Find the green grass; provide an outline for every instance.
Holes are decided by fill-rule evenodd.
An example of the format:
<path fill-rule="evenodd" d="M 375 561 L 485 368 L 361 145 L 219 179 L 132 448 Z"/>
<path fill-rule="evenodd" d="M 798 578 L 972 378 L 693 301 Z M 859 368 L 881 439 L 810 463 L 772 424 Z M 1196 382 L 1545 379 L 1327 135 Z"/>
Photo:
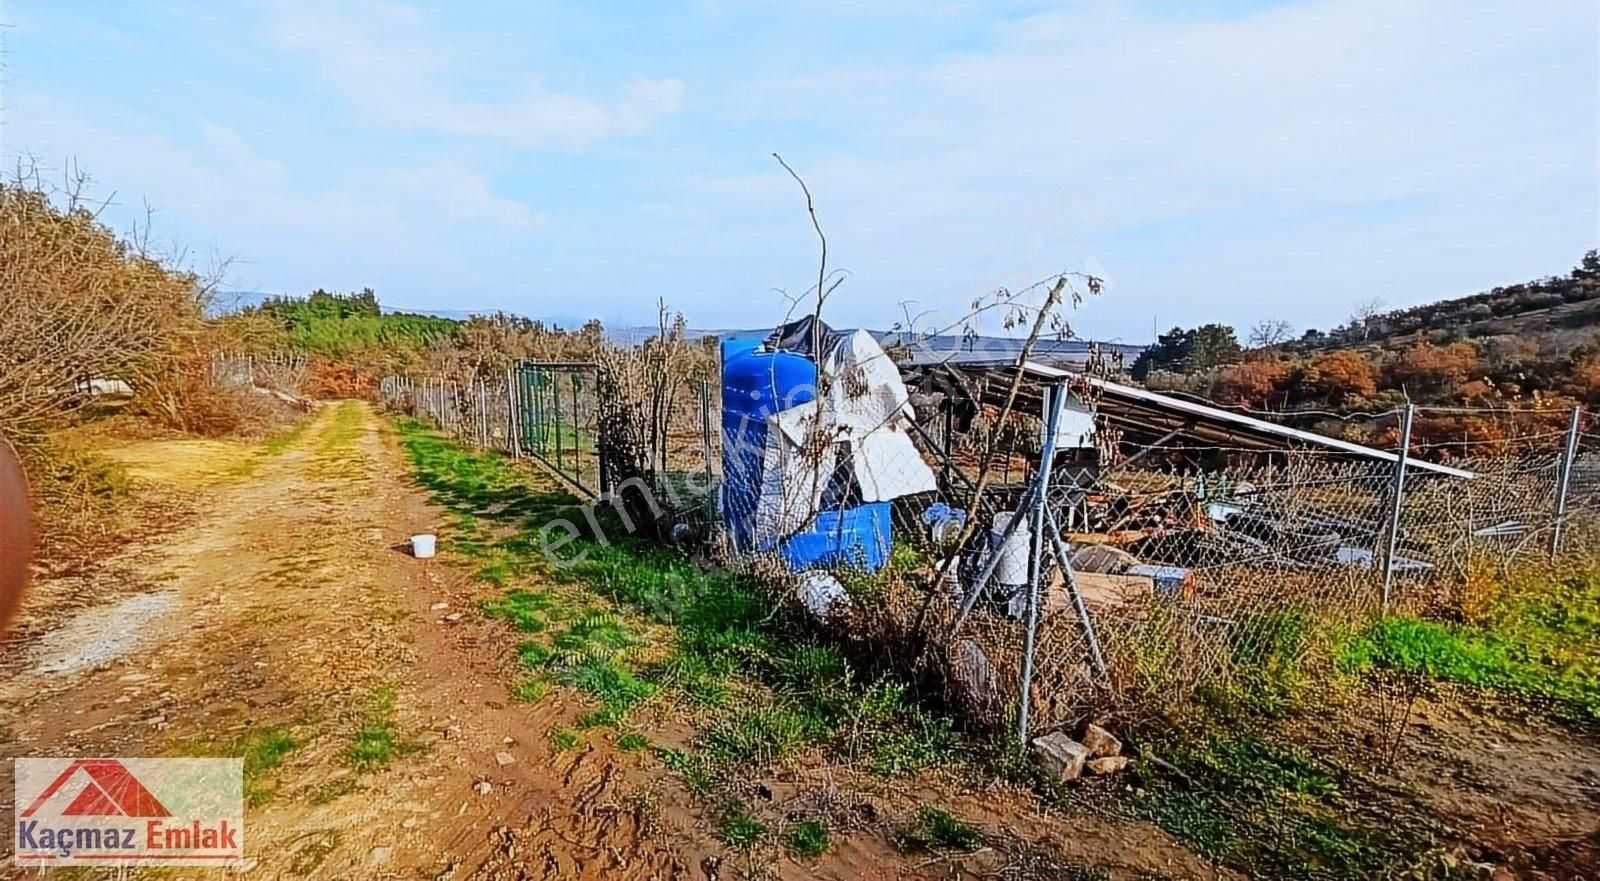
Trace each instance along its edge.
<path fill-rule="evenodd" d="M 827 826 L 819 820 L 809 820 L 795 823 L 789 827 L 785 840 L 786 848 L 795 856 L 814 859 L 823 855 L 830 849 L 831 841 Z"/>
<path fill-rule="evenodd" d="M 548 678 L 540 676 L 526 676 L 516 681 L 510 688 L 510 693 L 513 700 L 524 703 L 536 703 L 544 698 L 548 694 L 552 684 Z"/>
<path fill-rule="evenodd" d="M 506 590 L 481 606 L 486 615 L 504 620 L 529 637 L 517 646 L 518 667 L 589 695 L 597 705 L 577 722 L 580 728 L 623 725 L 636 708 L 664 694 L 692 706 L 702 734 L 676 768 L 693 790 L 708 790 L 719 777 L 746 775 L 815 750 L 885 776 L 906 774 L 958 757 L 957 740 L 947 720 L 921 710 L 900 685 L 862 676 L 836 648 L 814 638 L 809 623 L 789 616 L 760 585 L 742 576 L 699 566 L 678 552 L 627 536 L 607 511 L 597 511 L 607 542 L 596 541 L 573 496 L 521 471 L 499 454 L 467 451 L 413 419 L 397 423 L 416 477 L 453 516 L 444 545 L 483 580 Z M 542 530 L 558 517 L 577 525 L 584 534 L 561 550 L 564 560 L 581 555 L 581 561 L 558 567 L 545 560 Z"/>
<path fill-rule="evenodd" d="M 1441 833 L 1415 804 L 1330 765 L 1303 747 L 1281 744 L 1251 730 L 1242 718 L 1212 719 L 1210 728 L 1173 737 L 1160 745 L 1160 754 L 1190 776 L 1188 784 L 1157 776 L 1145 782 L 1130 799 L 1134 812 L 1187 842 L 1203 855 L 1262 877 L 1329 878 L 1391 877 L 1413 866 Z"/>
<path fill-rule="evenodd" d="M 729 847 L 744 850 L 755 846 L 766 833 L 767 827 L 755 818 L 741 805 L 735 803 L 726 807 L 718 824 L 718 837 Z"/>
<path fill-rule="evenodd" d="M 263 776 L 279 768 L 288 754 L 299 745 L 284 728 L 270 727 L 249 732 L 236 743 L 233 751 L 243 759 L 244 795 L 247 804 L 252 807 L 260 807 L 268 803 L 275 797 L 276 791 L 261 780 Z"/>
<path fill-rule="evenodd" d="M 280 767 L 285 757 L 297 747 L 297 743 L 284 728 L 273 727 L 252 731 L 239 741 L 237 749 L 243 760 L 243 773 L 247 779 L 255 777 Z"/>
<path fill-rule="evenodd" d="M 550 738 L 555 749 L 562 752 L 571 750 L 580 746 L 583 742 L 581 735 L 569 728 L 555 728 L 550 733 Z"/>
<path fill-rule="evenodd" d="M 929 850 L 936 849 L 960 851 L 973 851 L 982 844 L 983 836 L 979 830 L 955 817 L 945 810 L 932 806 L 923 806 L 909 823 L 903 826 L 896 835 L 897 845 L 903 850 Z"/>
<path fill-rule="evenodd" d="M 346 750 L 346 760 L 361 772 L 382 769 L 398 756 L 418 751 L 421 745 L 402 736 L 396 729 L 392 721 L 397 693 L 393 686 L 382 686 L 375 690 L 369 699 L 366 723 L 358 731 L 353 742 Z"/>
<path fill-rule="evenodd" d="M 649 736 L 639 732 L 629 732 L 618 737 L 617 746 L 621 749 L 627 751 L 638 751 L 646 749 L 650 746 Z"/>
<path fill-rule="evenodd" d="M 1340 646 L 1335 659 L 1341 670 L 1360 674 L 1376 669 L 1393 670 L 1485 689 L 1493 689 L 1552 704 L 1557 715 L 1588 723 L 1600 722 L 1600 577 L 1582 576 L 1552 585 L 1552 589 L 1534 597 L 1518 596 L 1497 607 L 1484 623 L 1473 625 L 1432 621 L 1408 615 L 1389 616 L 1357 632 Z"/>

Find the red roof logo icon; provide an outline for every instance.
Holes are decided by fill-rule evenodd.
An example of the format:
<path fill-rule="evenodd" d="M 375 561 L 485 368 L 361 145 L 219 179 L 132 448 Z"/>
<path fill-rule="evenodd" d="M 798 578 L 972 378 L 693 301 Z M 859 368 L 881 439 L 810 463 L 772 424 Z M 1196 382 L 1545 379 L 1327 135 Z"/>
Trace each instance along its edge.
<path fill-rule="evenodd" d="M 20 815 L 26 817 L 33 815 L 38 808 L 60 790 L 81 771 L 89 778 L 83 789 L 62 812 L 62 816 L 100 816 L 165 817 L 172 816 L 155 796 L 139 782 L 120 761 L 113 759 L 78 759 L 70 763 Z"/>

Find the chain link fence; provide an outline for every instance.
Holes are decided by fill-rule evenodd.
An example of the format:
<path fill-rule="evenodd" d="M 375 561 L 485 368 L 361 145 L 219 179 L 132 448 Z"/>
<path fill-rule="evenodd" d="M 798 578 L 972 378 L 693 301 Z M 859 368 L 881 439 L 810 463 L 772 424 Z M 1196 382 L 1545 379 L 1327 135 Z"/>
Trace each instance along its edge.
<path fill-rule="evenodd" d="M 667 400 L 639 402 L 659 427 L 635 474 L 609 473 L 595 398 L 601 367 L 525 362 L 499 382 L 465 388 L 447 381 L 389 378 L 381 384 L 384 397 L 479 446 L 532 457 L 603 500 L 615 483 L 642 476 L 660 535 L 696 547 L 717 562 L 759 575 L 806 610 L 823 630 L 855 644 L 881 664 L 937 681 L 974 722 L 1023 736 L 1074 725 L 1092 712 L 1155 712 L 1208 683 L 1261 675 L 1299 653 L 1325 628 L 1355 628 L 1387 612 L 1451 615 L 1483 574 L 1542 561 L 1600 538 L 1600 425 L 1585 413 L 1412 407 L 1363 417 L 1363 436 L 1385 438 L 1392 453 L 1290 441 L 1271 447 L 1195 439 L 1178 430 L 1154 442 L 1134 442 L 1088 407 L 1075 414 L 1065 385 L 1038 388 L 1002 421 L 985 405 L 964 412 L 954 396 L 916 395 L 916 406 L 856 433 L 828 420 L 804 393 L 778 411 L 726 410 L 744 391 L 685 381 Z"/>

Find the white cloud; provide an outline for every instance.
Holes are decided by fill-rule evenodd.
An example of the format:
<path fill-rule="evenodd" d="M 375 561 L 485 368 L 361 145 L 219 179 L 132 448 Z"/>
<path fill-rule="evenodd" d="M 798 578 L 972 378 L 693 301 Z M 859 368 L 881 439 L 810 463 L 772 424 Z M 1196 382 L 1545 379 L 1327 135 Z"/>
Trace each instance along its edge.
<path fill-rule="evenodd" d="M 205 238 L 183 244 L 237 257 L 233 284 L 248 288 L 261 283 L 274 288 L 357 287 L 398 271 L 417 278 L 448 278 L 466 262 L 458 253 L 461 242 L 494 237 L 516 237 L 545 224 L 547 219 L 524 202 L 495 193 L 484 175 L 453 159 L 422 161 L 398 167 L 354 166 L 347 176 L 329 185 L 311 186 L 300 180 L 280 161 L 263 156 L 233 128 L 205 120 L 173 137 L 150 131 L 132 117 L 94 118 L 34 93 L 11 108 L 19 142 L 7 150 L 32 154 L 57 167 L 71 160 L 120 194 L 105 219 L 119 228 L 142 218 L 139 207 L 146 199 L 156 210 L 155 224 L 158 235 L 180 230 Z"/>
<path fill-rule="evenodd" d="M 279 47 L 308 56 L 341 96 L 370 122 L 398 131 L 485 139 L 520 148 L 557 147 L 580 148 L 600 140 L 640 134 L 680 108 L 685 86 L 676 79 L 631 78 L 610 101 L 548 89 L 539 78 L 523 76 L 506 86 L 506 98 L 477 99 L 447 85 L 470 67 L 484 65 L 485 59 L 467 57 L 471 49 L 446 46 L 419 9 L 380 0 L 359 0 L 335 5 L 275 2 L 268 5 L 267 38 Z"/>
<path fill-rule="evenodd" d="M 1120 313 L 1118 332 L 1136 333 L 1154 311 L 1187 322 L 1286 313 L 1303 323 L 1336 321 L 1355 300 L 1377 293 L 1395 302 L 1461 294 L 1504 281 L 1560 270 L 1596 241 L 1597 90 L 1593 0 L 1397 4 L 1380 0 L 1312 0 L 1227 19 L 1154 19 L 1110 3 L 1073 4 L 1002 25 L 981 48 L 901 66 L 831 64 L 743 87 L 725 105 L 741 122 L 765 108 L 783 108 L 785 119 L 851 131 L 848 148 L 792 153 L 818 197 L 838 263 L 856 270 L 853 287 L 912 287 L 958 302 L 976 290 L 1033 278 L 1098 255 L 1121 280 L 1120 298 L 1094 313 Z M 793 245 L 786 203 L 772 201 L 783 172 L 687 184 L 688 191 L 744 216 L 762 216 Z M 863 297 L 861 321 L 884 307 Z"/>

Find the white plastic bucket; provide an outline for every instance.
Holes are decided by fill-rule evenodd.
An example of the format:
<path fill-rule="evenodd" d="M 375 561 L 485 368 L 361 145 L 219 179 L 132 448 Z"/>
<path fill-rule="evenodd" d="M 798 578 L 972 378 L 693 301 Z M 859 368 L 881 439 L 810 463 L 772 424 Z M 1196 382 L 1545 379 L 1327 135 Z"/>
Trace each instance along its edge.
<path fill-rule="evenodd" d="M 413 556 L 418 559 L 427 559 L 435 556 L 436 548 L 436 538 L 434 534 L 425 533 L 412 536 L 410 540 Z"/>
<path fill-rule="evenodd" d="M 991 531 L 991 552 L 997 554 L 999 559 L 996 565 L 994 577 L 996 582 L 1007 587 L 1014 587 L 1027 584 L 1029 580 L 1029 564 L 1032 536 L 1026 519 L 1020 520 L 1017 527 L 1003 543 L 999 540 L 1014 517 L 1025 517 L 1025 513 L 1000 512 L 994 516 Z"/>

